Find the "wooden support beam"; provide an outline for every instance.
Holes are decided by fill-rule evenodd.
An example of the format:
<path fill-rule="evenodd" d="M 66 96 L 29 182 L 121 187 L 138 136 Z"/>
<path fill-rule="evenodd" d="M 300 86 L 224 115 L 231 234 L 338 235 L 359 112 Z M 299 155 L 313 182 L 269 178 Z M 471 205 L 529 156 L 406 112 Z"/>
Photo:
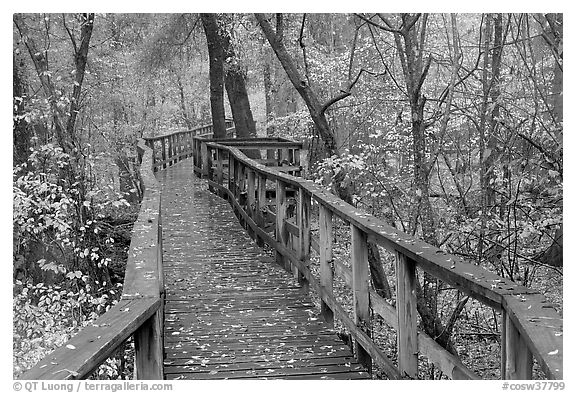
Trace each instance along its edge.
<path fill-rule="evenodd" d="M 511 380 L 528 380 L 532 379 L 533 358 L 532 353 L 506 311 L 502 311 L 502 316 L 502 368 L 501 373 L 502 379 Z"/>
<path fill-rule="evenodd" d="M 332 212 L 324 206 L 320 204 L 319 219 L 319 242 L 320 284 L 324 291 L 331 296 L 333 296 L 333 271 L 332 266 L 333 256 L 332 245 L 333 237 L 332 216 Z M 321 301 L 321 314 L 325 321 L 333 328 L 334 323 L 334 311 L 323 301 Z"/>
<path fill-rule="evenodd" d="M 396 252 L 397 299 L 396 305 L 398 319 L 397 340 L 399 370 L 402 376 L 408 376 L 409 378 L 416 379 L 418 374 L 418 349 L 417 326 L 416 284 L 416 263 L 399 252 Z"/>
<path fill-rule="evenodd" d="M 369 296 L 369 282 L 368 247 L 366 234 L 359 228 L 352 224 L 350 224 L 352 243 L 351 258 L 353 281 L 353 297 L 355 322 L 358 327 L 371 338 L 371 322 Z M 366 349 L 362 347 L 357 340 L 355 343 L 355 355 L 359 363 L 363 364 L 371 373 L 372 367 L 372 360 Z"/>

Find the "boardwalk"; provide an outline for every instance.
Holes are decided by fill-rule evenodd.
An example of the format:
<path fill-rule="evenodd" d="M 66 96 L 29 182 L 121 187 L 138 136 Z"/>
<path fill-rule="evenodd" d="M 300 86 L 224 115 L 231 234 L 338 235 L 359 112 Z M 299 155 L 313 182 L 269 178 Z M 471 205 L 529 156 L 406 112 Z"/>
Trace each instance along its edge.
<path fill-rule="evenodd" d="M 318 318 L 313 304 L 286 272 L 274 263 L 270 255 L 255 245 L 238 222 L 227 202 L 209 192 L 204 182 L 192 175 L 192 160 L 185 160 L 158 174 L 163 185 L 162 216 L 165 285 L 166 289 L 165 320 L 165 378 L 171 379 L 279 378 L 286 379 L 365 379 L 370 377 L 352 356 L 350 349 Z"/>

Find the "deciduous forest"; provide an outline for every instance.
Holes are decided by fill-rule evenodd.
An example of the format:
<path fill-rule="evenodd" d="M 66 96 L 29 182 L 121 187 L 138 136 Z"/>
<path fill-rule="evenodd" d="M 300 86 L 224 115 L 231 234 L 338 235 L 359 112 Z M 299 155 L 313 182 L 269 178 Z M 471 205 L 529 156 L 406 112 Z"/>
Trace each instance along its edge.
<path fill-rule="evenodd" d="M 132 230 L 142 196 L 137 147 L 138 139 L 212 123 L 215 138 L 225 136 L 224 119 L 233 119 L 238 137 L 279 136 L 305 142 L 304 176 L 361 210 L 444 251 L 543 294 L 561 315 L 563 304 L 563 14 L 509 13 L 455 14 L 13 14 L 13 373 L 16 378 L 116 303 L 120 296 Z M 498 378 L 501 321 L 492 310 L 427 274 L 419 274 L 417 300 L 419 327 L 483 378 Z M 371 244 L 369 254 L 371 286 L 393 303 L 394 256 Z M 132 378 L 133 343 L 128 341 L 93 374 L 96 379 Z M 335 226 L 334 258 L 344 257 L 351 243 Z M 420 371 L 427 379 L 444 377 L 432 364 Z M 381 327 L 382 345 L 386 347 L 386 329 Z"/>

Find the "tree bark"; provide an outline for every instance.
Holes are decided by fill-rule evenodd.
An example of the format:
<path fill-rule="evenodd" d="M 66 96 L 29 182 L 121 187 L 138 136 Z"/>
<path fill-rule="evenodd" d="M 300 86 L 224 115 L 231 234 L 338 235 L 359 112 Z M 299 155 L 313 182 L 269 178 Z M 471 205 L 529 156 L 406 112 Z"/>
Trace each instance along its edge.
<path fill-rule="evenodd" d="M 226 137 L 224 98 L 224 53 L 220 38 L 218 22 L 215 14 L 202 13 L 201 18 L 207 41 L 209 60 L 210 98 L 212 119 L 214 138 L 221 139 Z"/>

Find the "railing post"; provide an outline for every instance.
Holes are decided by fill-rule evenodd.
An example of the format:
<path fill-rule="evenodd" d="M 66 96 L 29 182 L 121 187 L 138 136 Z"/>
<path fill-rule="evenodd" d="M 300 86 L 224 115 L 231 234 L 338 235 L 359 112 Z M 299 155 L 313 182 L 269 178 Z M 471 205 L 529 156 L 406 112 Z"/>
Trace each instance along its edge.
<path fill-rule="evenodd" d="M 242 195 L 242 194 L 245 190 L 245 182 L 246 184 L 245 176 L 245 172 L 246 168 L 244 164 L 240 162 L 238 162 L 239 166 L 238 167 L 238 194 L 241 199 Z"/>
<path fill-rule="evenodd" d="M 257 200 L 256 213 L 256 222 L 259 227 L 264 230 L 265 228 L 265 222 L 264 211 L 267 207 L 266 192 L 266 176 L 258 174 L 258 179 Z M 257 243 L 261 248 L 264 244 L 264 239 L 257 237 Z"/>
<path fill-rule="evenodd" d="M 202 164 L 201 168 L 202 178 L 208 178 L 209 169 L 208 168 L 209 163 L 208 150 L 207 142 L 206 141 L 202 141 L 200 147 L 201 151 L 200 156 L 201 154 L 201 160 Z"/>
<path fill-rule="evenodd" d="M 224 151 L 221 149 L 216 149 L 216 159 L 217 161 L 216 166 L 217 170 L 216 175 L 216 181 L 219 185 L 223 186 L 223 159 Z M 219 191 L 218 191 L 219 195 L 224 195 Z"/>
<path fill-rule="evenodd" d="M 275 150 L 273 149 L 267 149 L 266 152 L 266 156 L 267 160 L 274 160 L 276 159 L 275 154 Z M 270 165 L 268 162 L 266 165 Z"/>
<path fill-rule="evenodd" d="M 166 138 L 168 142 L 168 164 L 169 166 L 173 165 L 174 161 L 174 153 L 173 151 L 174 147 L 173 140 L 173 135 L 168 135 Z"/>
<path fill-rule="evenodd" d="M 511 380 L 528 380 L 532 379 L 533 355 L 515 326 L 512 320 L 505 311 L 502 311 L 502 364 L 501 375 L 502 379 Z"/>
<path fill-rule="evenodd" d="M 192 150 L 192 132 L 190 131 L 189 130 L 186 134 L 186 152 L 185 157 L 187 158 L 191 156 Z"/>
<path fill-rule="evenodd" d="M 235 187 L 235 160 L 233 155 L 229 153 L 228 158 L 229 162 L 228 167 L 228 188 L 236 198 Z"/>
<path fill-rule="evenodd" d="M 146 144 L 152 149 L 152 167 L 154 172 L 158 171 L 157 170 L 156 165 L 157 160 L 156 155 L 155 141 L 153 140 Z"/>
<path fill-rule="evenodd" d="M 306 266 L 308 266 L 310 258 L 310 220 L 311 198 L 310 194 L 306 193 L 301 187 L 298 191 L 298 208 L 297 217 L 299 230 L 298 247 L 298 252 L 299 260 Z M 298 283 L 308 292 L 309 284 L 302 273 L 298 273 Z"/>
<path fill-rule="evenodd" d="M 247 213 L 250 218 L 254 219 L 255 197 L 255 173 L 251 168 L 247 168 Z M 254 232 L 251 228 L 247 223 L 246 227 L 251 237 L 254 238 Z"/>
<path fill-rule="evenodd" d="M 293 150 L 294 154 L 293 152 L 294 165 L 300 167 L 301 164 L 299 163 L 301 162 L 300 157 L 300 149 L 298 148 L 296 148 Z M 294 175 L 301 176 L 302 176 L 302 171 L 300 170 Z"/>
<path fill-rule="evenodd" d="M 163 320 L 161 311 L 160 309 L 155 313 L 145 322 L 141 326 L 134 334 L 135 350 L 135 378 L 141 380 L 160 380 L 164 378 L 163 371 L 163 349 L 162 326 Z"/>
<path fill-rule="evenodd" d="M 162 167 L 165 168 L 167 167 L 166 156 L 166 142 L 164 137 L 161 138 L 162 152 L 162 159 L 163 163 Z"/>
<path fill-rule="evenodd" d="M 396 304 L 398 323 L 397 343 L 399 371 L 402 376 L 406 375 L 416 380 L 418 373 L 417 315 L 416 292 L 416 263 L 399 252 L 396 252 L 397 299 Z"/>
<path fill-rule="evenodd" d="M 236 200 L 240 199 L 239 198 L 239 169 L 239 163 L 235 158 L 233 161 L 232 177 L 233 179 L 233 194 Z"/>
<path fill-rule="evenodd" d="M 368 246 L 366 234 L 359 228 L 350 223 L 352 243 L 351 261 L 352 265 L 353 298 L 355 322 L 359 328 L 371 336 L 371 325 L 369 296 L 369 279 L 368 274 L 369 270 L 368 259 Z M 355 344 L 355 353 L 357 360 L 371 372 L 372 366 L 372 359 L 366 350 L 357 342 Z"/>
<path fill-rule="evenodd" d="M 284 184 L 278 179 L 276 182 L 276 226 L 275 230 L 276 236 L 276 241 L 282 245 L 287 247 L 288 243 L 288 234 L 285 222 L 287 211 L 286 189 Z M 290 263 L 288 258 L 283 258 L 282 254 L 277 251 L 276 254 L 276 262 L 283 267 L 289 272 L 291 272 Z"/>
<path fill-rule="evenodd" d="M 322 289 L 329 295 L 333 295 L 333 277 L 332 262 L 333 258 L 332 251 L 332 242 L 333 238 L 332 225 L 332 212 L 324 206 L 320 204 L 319 219 L 319 235 L 320 281 Z M 334 323 L 334 314 L 331 308 L 323 301 L 321 301 L 321 314 L 325 321 L 333 328 Z"/>

